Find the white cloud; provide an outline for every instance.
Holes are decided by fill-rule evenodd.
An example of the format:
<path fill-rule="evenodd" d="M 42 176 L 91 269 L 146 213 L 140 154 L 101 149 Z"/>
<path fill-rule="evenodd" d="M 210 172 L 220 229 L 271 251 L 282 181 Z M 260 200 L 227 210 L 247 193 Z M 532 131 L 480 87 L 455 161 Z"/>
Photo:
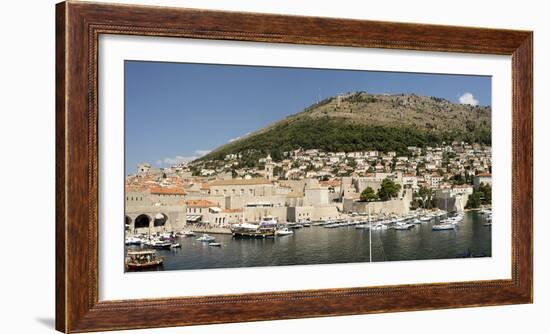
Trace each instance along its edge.
<path fill-rule="evenodd" d="M 195 150 L 195 155 L 187 156 L 177 155 L 173 157 L 169 157 L 159 160 L 156 161 L 156 164 L 160 166 L 164 165 L 168 165 L 169 166 L 186 162 L 189 162 L 199 158 L 211 152 L 209 151 L 211 150 Z"/>
<path fill-rule="evenodd" d="M 474 106 L 477 106 L 479 103 L 480 102 L 476 99 L 475 98 L 472 93 L 467 92 L 460 96 L 459 98 L 459 102 L 462 104 L 466 104 Z"/>
<path fill-rule="evenodd" d="M 188 162 L 196 159 L 200 156 L 182 156 L 178 155 L 173 157 L 168 157 L 157 161 L 157 164 L 162 165 L 162 164 L 169 165 L 180 164 L 178 163 Z"/>

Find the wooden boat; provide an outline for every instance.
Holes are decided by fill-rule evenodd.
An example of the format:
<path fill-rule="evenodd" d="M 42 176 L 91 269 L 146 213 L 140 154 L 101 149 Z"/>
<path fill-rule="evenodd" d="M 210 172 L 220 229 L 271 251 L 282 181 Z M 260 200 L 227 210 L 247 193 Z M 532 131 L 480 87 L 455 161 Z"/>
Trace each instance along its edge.
<path fill-rule="evenodd" d="M 162 265 L 164 260 L 163 257 L 159 257 L 156 255 L 156 251 L 152 250 L 143 250 L 139 251 L 128 251 L 125 261 L 126 268 L 134 270 L 146 269 L 156 267 Z"/>

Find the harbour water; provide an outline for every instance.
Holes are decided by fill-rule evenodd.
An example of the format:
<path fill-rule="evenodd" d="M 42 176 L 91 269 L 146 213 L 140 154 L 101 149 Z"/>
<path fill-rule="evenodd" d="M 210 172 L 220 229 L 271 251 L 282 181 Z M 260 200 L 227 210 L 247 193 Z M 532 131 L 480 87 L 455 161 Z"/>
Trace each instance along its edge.
<path fill-rule="evenodd" d="M 164 257 L 164 265 L 152 270 L 173 270 L 295 265 L 365 262 L 370 261 L 369 246 L 369 229 L 357 229 L 353 226 L 328 229 L 318 225 L 294 230 L 294 234 L 270 239 L 258 239 L 234 238 L 230 235 L 215 234 L 216 242 L 221 243 L 221 247 L 214 247 L 196 240 L 200 234 L 195 237 L 178 237 L 175 241 L 181 244 L 181 248 L 169 250 L 157 250 L 158 255 Z M 439 222 L 439 218 L 420 224 L 409 230 L 396 230 L 392 229 L 372 231 L 372 262 L 475 257 L 491 257 L 491 226 L 484 226 L 485 220 L 477 211 L 465 212 L 463 221 L 453 230 L 432 231 L 432 226 Z M 127 249 L 140 249 L 140 246 L 127 246 Z"/>

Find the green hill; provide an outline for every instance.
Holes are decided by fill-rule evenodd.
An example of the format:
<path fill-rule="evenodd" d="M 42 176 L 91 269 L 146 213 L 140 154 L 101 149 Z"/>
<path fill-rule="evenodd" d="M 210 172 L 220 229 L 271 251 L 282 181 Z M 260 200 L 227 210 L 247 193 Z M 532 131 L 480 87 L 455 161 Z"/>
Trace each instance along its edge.
<path fill-rule="evenodd" d="M 375 95 L 364 92 L 357 92 L 326 99 L 280 121 L 276 122 L 245 137 L 221 146 L 199 160 L 220 160 L 227 154 L 242 153 L 247 156 L 260 156 L 269 153 L 277 157 L 280 153 L 298 148 L 309 149 L 313 148 L 328 151 L 343 151 L 347 152 L 363 150 L 396 151 L 404 154 L 408 145 L 422 147 L 455 140 L 480 143 L 491 145 L 491 109 L 487 106 L 472 106 L 452 103 L 441 98 L 410 95 Z"/>

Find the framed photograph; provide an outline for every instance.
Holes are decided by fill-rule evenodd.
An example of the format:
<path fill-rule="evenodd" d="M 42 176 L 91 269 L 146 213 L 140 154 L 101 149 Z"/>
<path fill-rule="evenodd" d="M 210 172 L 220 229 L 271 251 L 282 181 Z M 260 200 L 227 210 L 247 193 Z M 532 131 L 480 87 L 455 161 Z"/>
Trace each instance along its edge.
<path fill-rule="evenodd" d="M 56 6 L 56 328 L 63 333 L 172 326 L 527 303 L 533 301 L 532 278 L 532 32 L 477 28 L 92 3 L 66 1 Z"/>

